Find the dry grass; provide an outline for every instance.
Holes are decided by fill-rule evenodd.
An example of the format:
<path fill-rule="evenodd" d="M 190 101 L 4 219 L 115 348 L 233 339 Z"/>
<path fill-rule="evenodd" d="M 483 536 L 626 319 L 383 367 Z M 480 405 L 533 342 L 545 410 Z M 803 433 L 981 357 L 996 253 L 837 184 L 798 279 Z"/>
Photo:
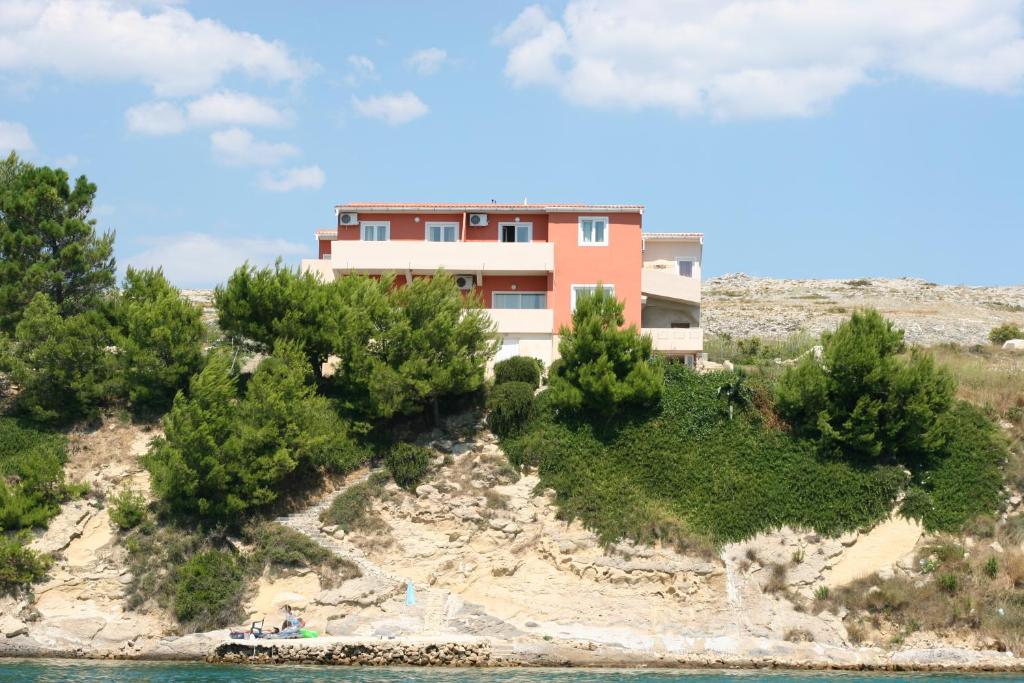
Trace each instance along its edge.
<path fill-rule="evenodd" d="M 990 347 L 963 347 L 945 345 L 930 348 L 936 361 L 948 368 L 959 383 L 958 393 L 959 397 L 983 408 L 1020 427 L 1024 427 L 1024 354 Z"/>
<path fill-rule="evenodd" d="M 851 642 L 867 639 L 870 632 L 877 645 L 899 645 L 908 634 L 921 630 L 982 642 L 986 638 L 994 638 L 1000 646 L 1018 652 L 1024 644 L 1024 555 L 1012 538 L 1012 525 L 1001 525 L 994 534 L 1005 550 L 1001 553 L 989 548 L 990 540 L 978 541 L 970 551 L 954 539 L 941 540 L 922 548 L 917 558 L 920 575 L 906 576 L 900 575 L 884 580 L 876 576 L 868 577 L 818 598 L 815 603 L 818 608 L 829 608 L 835 612 L 844 606 L 848 611 L 845 621 Z M 882 633 L 890 633 L 888 639 L 881 638 Z"/>

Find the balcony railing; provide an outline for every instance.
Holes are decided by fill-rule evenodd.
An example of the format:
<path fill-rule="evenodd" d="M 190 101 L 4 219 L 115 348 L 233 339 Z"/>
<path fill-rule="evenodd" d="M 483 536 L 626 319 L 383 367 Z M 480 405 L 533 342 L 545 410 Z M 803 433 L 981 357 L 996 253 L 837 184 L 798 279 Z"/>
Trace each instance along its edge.
<path fill-rule="evenodd" d="M 553 330 L 554 313 L 552 309 L 493 309 L 485 309 L 497 326 L 497 331 L 502 334 L 551 334 Z"/>
<path fill-rule="evenodd" d="M 379 273 L 391 271 L 399 273 L 413 272 L 419 274 L 430 273 L 441 267 L 452 273 L 530 274 L 545 274 L 554 270 L 554 244 L 547 242 L 513 243 L 487 242 L 435 242 L 414 240 L 370 241 L 341 240 L 332 242 L 330 266 L 334 271 Z"/>
<path fill-rule="evenodd" d="M 703 328 L 642 328 L 641 332 L 651 336 L 654 350 L 664 353 L 698 353 L 703 351 Z"/>
<path fill-rule="evenodd" d="M 681 276 L 669 270 L 644 267 L 641 271 L 641 294 L 685 302 L 700 303 L 701 299 L 701 284 L 698 278 L 687 277 Z"/>

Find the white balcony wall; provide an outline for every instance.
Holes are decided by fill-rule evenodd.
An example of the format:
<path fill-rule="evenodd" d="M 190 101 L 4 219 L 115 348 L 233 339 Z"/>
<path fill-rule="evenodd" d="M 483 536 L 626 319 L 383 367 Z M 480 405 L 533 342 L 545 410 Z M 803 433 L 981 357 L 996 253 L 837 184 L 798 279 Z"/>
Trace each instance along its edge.
<path fill-rule="evenodd" d="M 492 309 L 485 309 L 496 325 L 499 333 L 504 334 L 552 334 L 554 317 L 552 309 Z"/>
<path fill-rule="evenodd" d="M 659 352 L 672 354 L 699 353 L 703 351 L 703 328 L 642 328 L 641 333 L 651 335 L 654 350 Z"/>
<path fill-rule="evenodd" d="M 333 241 L 329 266 L 336 271 L 380 273 L 391 271 L 399 273 L 411 272 L 421 274 L 431 273 L 441 266 L 450 273 L 529 274 L 545 274 L 554 270 L 554 244 L 547 242 L 517 243 L 482 242 L 435 242 L 412 240 L 388 241 Z"/>
<path fill-rule="evenodd" d="M 672 270 L 644 267 L 641 271 L 641 294 L 679 301 L 697 303 L 701 303 L 701 283 L 698 277 L 682 277 Z"/>

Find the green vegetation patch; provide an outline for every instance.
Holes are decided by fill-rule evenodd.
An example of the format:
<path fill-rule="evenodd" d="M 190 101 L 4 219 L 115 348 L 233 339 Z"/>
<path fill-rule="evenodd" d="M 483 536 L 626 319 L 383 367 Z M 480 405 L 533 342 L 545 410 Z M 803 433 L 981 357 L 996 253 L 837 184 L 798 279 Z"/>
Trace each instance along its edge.
<path fill-rule="evenodd" d="M 321 521 L 326 524 L 335 525 L 347 533 L 356 531 L 372 533 L 385 529 L 385 523 L 372 509 L 373 500 L 380 495 L 387 480 L 387 474 L 379 473 L 371 476 L 367 481 L 351 485 L 335 497 L 330 506 L 321 515 Z"/>
<path fill-rule="evenodd" d="M 678 364 L 666 367 L 666 382 L 660 411 L 646 417 L 624 418 L 604 426 L 556 419 L 541 398 L 541 416 L 524 434 L 503 443 L 513 462 L 539 465 L 542 485 L 556 489 L 562 515 L 579 518 L 609 543 L 624 536 L 642 540 L 661 539 L 679 543 L 717 543 L 741 540 L 759 532 L 788 524 L 833 534 L 873 524 L 887 515 L 907 478 L 896 466 L 860 467 L 842 461 L 821 458 L 814 444 L 766 427 L 757 413 L 741 412 L 729 421 L 727 402 L 717 391 L 732 377 L 729 373 L 697 374 Z"/>
<path fill-rule="evenodd" d="M 39 554 L 27 547 L 29 539 L 26 532 L 8 536 L 0 535 L 0 595 L 10 594 L 43 578 L 51 563 L 49 556 Z"/>
<path fill-rule="evenodd" d="M 6 531 L 45 526 L 59 510 L 60 503 L 81 492 L 81 487 L 66 485 L 62 468 L 66 461 L 66 439 L 63 434 L 39 428 L 30 422 L 12 417 L 0 416 L 0 530 Z"/>

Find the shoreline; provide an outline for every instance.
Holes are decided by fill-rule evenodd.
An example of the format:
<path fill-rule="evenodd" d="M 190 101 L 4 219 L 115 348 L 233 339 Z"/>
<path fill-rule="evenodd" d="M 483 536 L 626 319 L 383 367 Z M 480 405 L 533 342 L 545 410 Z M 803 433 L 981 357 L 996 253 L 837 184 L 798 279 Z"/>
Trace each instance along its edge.
<path fill-rule="evenodd" d="M 109 652 L 48 648 L 35 643 L 0 643 L 0 660 L 43 659 L 68 660 L 203 663 L 277 666 L 282 665 L 367 666 L 457 668 L 538 668 L 764 670 L 898 672 L 1001 673 L 1024 672 L 1024 660 L 1007 652 L 969 650 L 961 648 L 926 648 L 890 651 L 877 648 L 856 648 L 792 643 L 764 639 L 743 643 L 743 652 L 713 639 L 693 639 L 688 647 L 660 651 L 632 649 L 589 642 L 522 642 L 482 638 L 411 638 L 375 639 L 341 636 L 276 641 L 226 640 L 189 636 L 168 640 L 139 652 Z"/>

